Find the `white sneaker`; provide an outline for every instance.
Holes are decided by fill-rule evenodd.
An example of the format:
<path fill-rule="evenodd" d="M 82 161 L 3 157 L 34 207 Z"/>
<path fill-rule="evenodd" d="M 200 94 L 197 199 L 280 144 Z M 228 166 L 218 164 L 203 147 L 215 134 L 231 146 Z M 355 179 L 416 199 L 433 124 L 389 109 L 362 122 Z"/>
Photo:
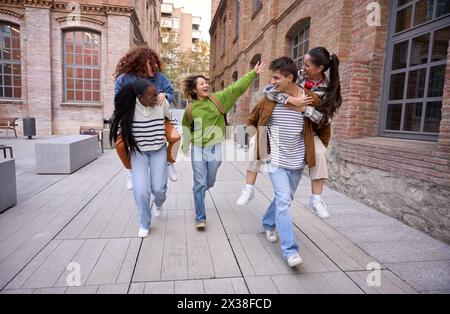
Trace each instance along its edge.
<path fill-rule="evenodd" d="M 132 176 L 132 172 L 131 171 L 128 173 L 127 182 L 127 188 L 130 190 L 134 189 L 133 188 Z"/>
<path fill-rule="evenodd" d="M 266 238 L 269 242 L 274 243 L 276 243 L 278 241 L 278 237 L 275 230 L 266 230 Z"/>
<path fill-rule="evenodd" d="M 315 211 L 319 218 L 326 219 L 330 217 L 330 215 L 324 202 L 322 201 L 324 200 L 314 201 L 310 199 L 309 204 L 308 204 L 311 209 Z"/>
<path fill-rule="evenodd" d="M 289 266 L 292 267 L 298 266 L 299 265 L 303 263 L 303 261 L 299 254 L 298 253 L 289 257 L 287 261 Z"/>
<path fill-rule="evenodd" d="M 149 233 L 149 230 L 141 228 L 140 227 L 138 235 L 140 238 L 144 238 L 148 237 Z"/>
<path fill-rule="evenodd" d="M 153 211 L 154 216 L 156 217 L 160 217 L 163 209 L 163 205 L 159 206 L 155 206 L 154 210 Z"/>
<path fill-rule="evenodd" d="M 197 221 L 196 224 L 196 228 L 199 229 L 204 229 L 206 226 L 206 221 Z"/>
<path fill-rule="evenodd" d="M 254 198 L 254 191 L 246 188 L 245 189 L 241 191 L 241 194 L 239 198 L 236 202 L 236 205 L 241 206 L 245 206 L 248 202 Z"/>
<path fill-rule="evenodd" d="M 178 179 L 176 169 L 174 164 L 168 164 L 168 175 L 170 180 L 174 182 L 176 182 Z"/>

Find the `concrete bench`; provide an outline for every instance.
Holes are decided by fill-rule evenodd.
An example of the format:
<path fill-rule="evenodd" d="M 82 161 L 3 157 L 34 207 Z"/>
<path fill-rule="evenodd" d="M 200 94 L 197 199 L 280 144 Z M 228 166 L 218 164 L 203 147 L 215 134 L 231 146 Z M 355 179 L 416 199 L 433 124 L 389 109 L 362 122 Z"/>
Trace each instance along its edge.
<path fill-rule="evenodd" d="M 16 175 L 15 166 L 15 159 L 0 159 L 0 187 L 1 185 L 0 192 L 0 213 L 13 206 L 17 203 Z"/>
<path fill-rule="evenodd" d="M 35 144 L 36 172 L 39 174 L 69 174 L 74 172 L 82 167 L 98 158 L 98 141 L 97 136 L 85 135 L 74 135 L 72 136 L 68 136 L 49 139 Z"/>

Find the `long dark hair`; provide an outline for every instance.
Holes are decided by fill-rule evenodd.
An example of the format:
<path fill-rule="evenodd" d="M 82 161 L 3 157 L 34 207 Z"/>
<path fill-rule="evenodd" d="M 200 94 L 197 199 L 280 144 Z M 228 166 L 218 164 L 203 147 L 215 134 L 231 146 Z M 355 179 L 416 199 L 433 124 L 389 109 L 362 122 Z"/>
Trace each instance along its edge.
<path fill-rule="evenodd" d="M 320 107 L 317 109 L 324 114 L 322 122 L 326 123 L 333 118 L 338 111 L 342 103 L 341 88 L 340 84 L 339 69 L 339 61 L 338 57 L 334 54 L 330 54 L 326 48 L 322 47 L 317 47 L 307 51 L 311 58 L 311 62 L 316 66 L 323 66 L 323 70 L 322 74 L 329 69 L 330 76 L 329 77 L 328 87 L 324 98 L 321 103 Z"/>
<path fill-rule="evenodd" d="M 186 98 L 194 100 L 197 100 L 198 98 L 197 94 L 193 91 L 195 90 L 197 85 L 198 79 L 202 78 L 206 81 L 208 81 L 208 79 L 203 75 L 194 75 L 184 78 L 184 79 L 182 83 L 183 94 Z"/>
<path fill-rule="evenodd" d="M 111 144 L 117 140 L 119 131 L 120 128 L 122 139 L 128 156 L 129 150 L 132 152 L 141 152 L 132 133 L 132 127 L 136 104 L 136 98 L 144 93 L 148 87 L 153 86 L 149 81 L 141 79 L 142 80 L 137 80 L 121 88 L 115 97 L 114 101 L 115 109 L 111 121 L 109 140 L 110 140 Z"/>

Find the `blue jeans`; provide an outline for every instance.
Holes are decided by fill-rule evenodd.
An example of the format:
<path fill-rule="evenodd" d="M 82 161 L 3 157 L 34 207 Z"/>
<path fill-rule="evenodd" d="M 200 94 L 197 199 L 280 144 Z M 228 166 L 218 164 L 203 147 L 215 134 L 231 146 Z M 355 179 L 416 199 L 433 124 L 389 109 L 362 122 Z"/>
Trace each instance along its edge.
<path fill-rule="evenodd" d="M 193 145 L 191 147 L 191 156 L 194 179 L 193 192 L 195 205 L 196 221 L 200 222 L 206 220 L 205 199 L 206 191 L 214 186 L 216 178 L 217 172 L 221 164 L 222 156 L 222 144 L 216 144 L 216 145 L 205 147 L 200 147 Z"/>
<path fill-rule="evenodd" d="M 283 255 L 286 259 L 295 254 L 298 253 L 299 247 L 296 243 L 293 229 L 292 220 L 289 209 L 292 200 L 301 178 L 303 170 L 303 168 L 296 170 L 291 170 L 273 166 L 270 164 L 268 165 L 269 175 L 274 189 L 275 197 L 264 215 L 262 223 L 266 230 L 277 230 L 279 234 L 281 242 L 281 247 Z"/>
<path fill-rule="evenodd" d="M 160 150 L 140 153 L 138 152 L 132 153 L 131 158 L 133 189 L 134 198 L 139 211 L 139 215 L 140 227 L 144 229 L 149 230 L 151 222 L 151 213 L 150 208 L 151 194 L 154 194 L 154 202 L 156 206 L 160 206 L 165 202 L 166 198 L 168 174 L 167 161 L 167 148 L 165 144 Z"/>

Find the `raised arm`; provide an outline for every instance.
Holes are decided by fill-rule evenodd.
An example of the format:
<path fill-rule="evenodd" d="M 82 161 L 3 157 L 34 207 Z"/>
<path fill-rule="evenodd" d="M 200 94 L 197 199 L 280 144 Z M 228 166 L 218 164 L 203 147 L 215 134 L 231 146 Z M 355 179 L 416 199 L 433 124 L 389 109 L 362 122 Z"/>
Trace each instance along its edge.
<path fill-rule="evenodd" d="M 245 93 L 254 79 L 260 74 L 264 72 L 265 63 L 260 64 L 259 61 L 255 66 L 254 70 L 250 71 L 234 83 L 230 85 L 222 91 L 215 93 L 216 97 L 217 97 L 224 107 L 225 112 L 227 112 L 233 107 L 240 96 Z"/>

